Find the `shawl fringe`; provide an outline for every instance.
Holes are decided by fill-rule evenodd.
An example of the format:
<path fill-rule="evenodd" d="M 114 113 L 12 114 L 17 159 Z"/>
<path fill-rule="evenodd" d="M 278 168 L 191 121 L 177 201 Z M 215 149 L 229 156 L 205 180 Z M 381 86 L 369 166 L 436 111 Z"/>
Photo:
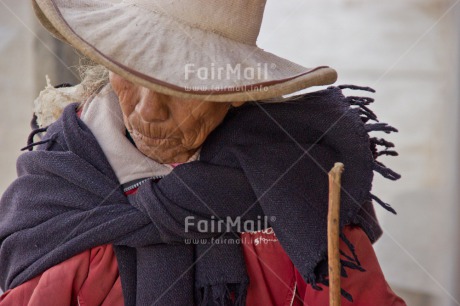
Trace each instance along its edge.
<path fill-rule="evenodd" d="M 351 108 L 357 108 L 364 125 L 365 129 L 369 136 L 370 148 L 373 154 L 374 161 L 373 170 L 388 179 L 394 181 L 399 179 L 402 176 L 389 168 L 379 161 L 376 161 L 378 157 L 383 155 L 392 156 L 399 156 L 395 150 L 390 149 L 396 146 L 392 143 L 382 138 L 370 137 L 369 132 L 383 132 L 389 134 L 393 132 L 398 132 L 398 130 L 389 124 L 379 122 L 377 115 L 370 109 L 366 107 L 375 101 L 372 97 L 348 96 L 344 100 L 349 103 Z M 347 255 L 342 249 L 339 253 L 348 260 L 341 259 L 341 277 L 348 277 L 347 269 L 357 270 L 362 272 L 366 271 L 361 265 L 356 253 L 353 245 L 341 231 L 340 236 L 341 240 L 345 243 L 352 256 Z M 304 277 L 309 284 L 317 291 L 323 290 L 318 284 L 329 286 L 327 260 L 326 259 L 322 269 L 316 269 L 314 273 Z M 389 205 L 370 192 L 368 196 L 386 210 L 394 214 L 398 213 Z M 369 87 L 364 87 L 353 85 L 339 85 L 338 88 L 342 90 L 346 89 L 366 91 L 375 93 L 375 90 Z M 341 288 L 341 295 L 350 302 L 354 302 L 351 294 Z M 378 147 L 384 147 L 380 151 Z M 367 123 L 373 121 L 377 123 Z M 333 86 L 328 88 L 334 88 Z"/>

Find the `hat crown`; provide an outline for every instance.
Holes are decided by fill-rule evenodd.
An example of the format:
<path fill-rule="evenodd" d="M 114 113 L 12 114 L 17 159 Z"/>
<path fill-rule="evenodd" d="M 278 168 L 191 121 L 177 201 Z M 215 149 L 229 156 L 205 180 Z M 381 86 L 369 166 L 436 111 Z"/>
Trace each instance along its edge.
<path fill-rule="evenodd" d="M 125 0 L 123 2 L 132 4 L 145 9 L 166 15 L 190 26 L 215 33 L 236 41 L 246 44 L 252 45 L 256 45 L 256 41 L 259 34 L 265 7 L 266 0 L 166 0 Z"/>

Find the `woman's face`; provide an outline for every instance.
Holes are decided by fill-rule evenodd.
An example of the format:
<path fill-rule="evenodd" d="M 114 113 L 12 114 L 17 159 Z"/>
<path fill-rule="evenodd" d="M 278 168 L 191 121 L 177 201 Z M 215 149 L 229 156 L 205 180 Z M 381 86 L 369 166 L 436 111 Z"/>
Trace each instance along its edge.
<path fill-rule="evenodd" d="M 199 100 L 183 99 L 161 94 L 143 87 L 134 84 L 113 73 L 110 73 L 110 80 L 113 90 L 118 96 L 122 111 L 125 125 L 132 137 L 137 147 L 143 154 L 160 163 L 175 163 L 187 161 L 200 147 L 208 136 L 222 121 L 226 115 L 231 105 L 236 106 L 243 104 L 242 102 L 232 103 L 203 102 Z"/>

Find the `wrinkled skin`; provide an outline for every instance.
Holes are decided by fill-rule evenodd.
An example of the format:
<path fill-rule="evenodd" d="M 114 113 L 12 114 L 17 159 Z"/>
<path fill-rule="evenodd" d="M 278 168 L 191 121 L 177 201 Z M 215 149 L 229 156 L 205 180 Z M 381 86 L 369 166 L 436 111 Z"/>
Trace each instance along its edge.
<path fill-rule="evenodd" d="M 125 125 L 132 137 L 137 147 L 143 154 L 160 163 L 175 163 L 186 162 L 201 146 L 209 135 L 223 120 L 231 106 L 238 107 L 245 102 L 224 103 L 220 102 L 207 102 L 189 99 L 182 99 L 162 94 L 132 83 L 114 73 L 110 73 L 110 82 L 114 91 L 119 99 Z"/>

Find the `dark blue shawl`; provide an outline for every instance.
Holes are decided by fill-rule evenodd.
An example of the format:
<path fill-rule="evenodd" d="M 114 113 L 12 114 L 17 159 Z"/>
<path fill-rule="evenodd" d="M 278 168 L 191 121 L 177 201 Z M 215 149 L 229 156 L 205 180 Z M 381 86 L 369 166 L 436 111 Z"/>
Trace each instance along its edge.
<path fill-rule="evenodd" d="M 76 104 L 67 107 L 60 119 L 49 127 L 37 150 L 25 153 L 19 157 L 17 164 L 18 178 L 3 195 L 0 204 L 0 286 L 5 290 L 15 287 L 74 255 L 96 246 L 110 243 L 115 246 L 126 305 L 194 305 L 228 305 L 231 291 L 235 293 L 238 305 L 243 305 L 248 283 L 241 246 L 236 244 L 206 244 L 188 245 L 183 242 L 185 238 L 237 237 L 235 233 L 202 232 L 194 226 L 188 233 L 183 230 L 186 216 L 194 216 L 196 221 L 241 216 L 243 220 L 256 220 L 264 215 L 273 217 L 271 224 L 281 244 L 305 280 L 315 288 L 317 283 L 327 283 L 327 239 L 326 235 L 328 192 L 327 173 L 336 161 L 345 163 L 341 210 L 341 227 L 350 224 L 360 225 L 373 243 L 382 235 L 372 205 L 372 198 L 388 210 L 394 210 L 370 193 L 374 169 L 391 180 L 400 176 L 375 160 L 379 154 L 395 155 L 390 142 L 367 135 L 371 131 L 397 131 L 384 123 L 369 123 L 378 119 L 367 107 L 373 99 L 361 97 L 345 97 L 342 92 L 343 87 L 335 87 L 299 96 L 284 103 L 250 103 L 230 111 L 224 121 L 208 138 L 202 148 L 200 160 L 178 166 L 158 183 L 150 182 L 142 185 L 135 196 L 126 197 L 112 169 L 92 133 L 76 115 Z M 343 265 L 349 268 L 361 269 L 358 258 L 352 258 Z M 383 146 L 384 150 L 377 152 L 377 146 Z M 353 89 L 371 89 L 346 86 Z"/>

